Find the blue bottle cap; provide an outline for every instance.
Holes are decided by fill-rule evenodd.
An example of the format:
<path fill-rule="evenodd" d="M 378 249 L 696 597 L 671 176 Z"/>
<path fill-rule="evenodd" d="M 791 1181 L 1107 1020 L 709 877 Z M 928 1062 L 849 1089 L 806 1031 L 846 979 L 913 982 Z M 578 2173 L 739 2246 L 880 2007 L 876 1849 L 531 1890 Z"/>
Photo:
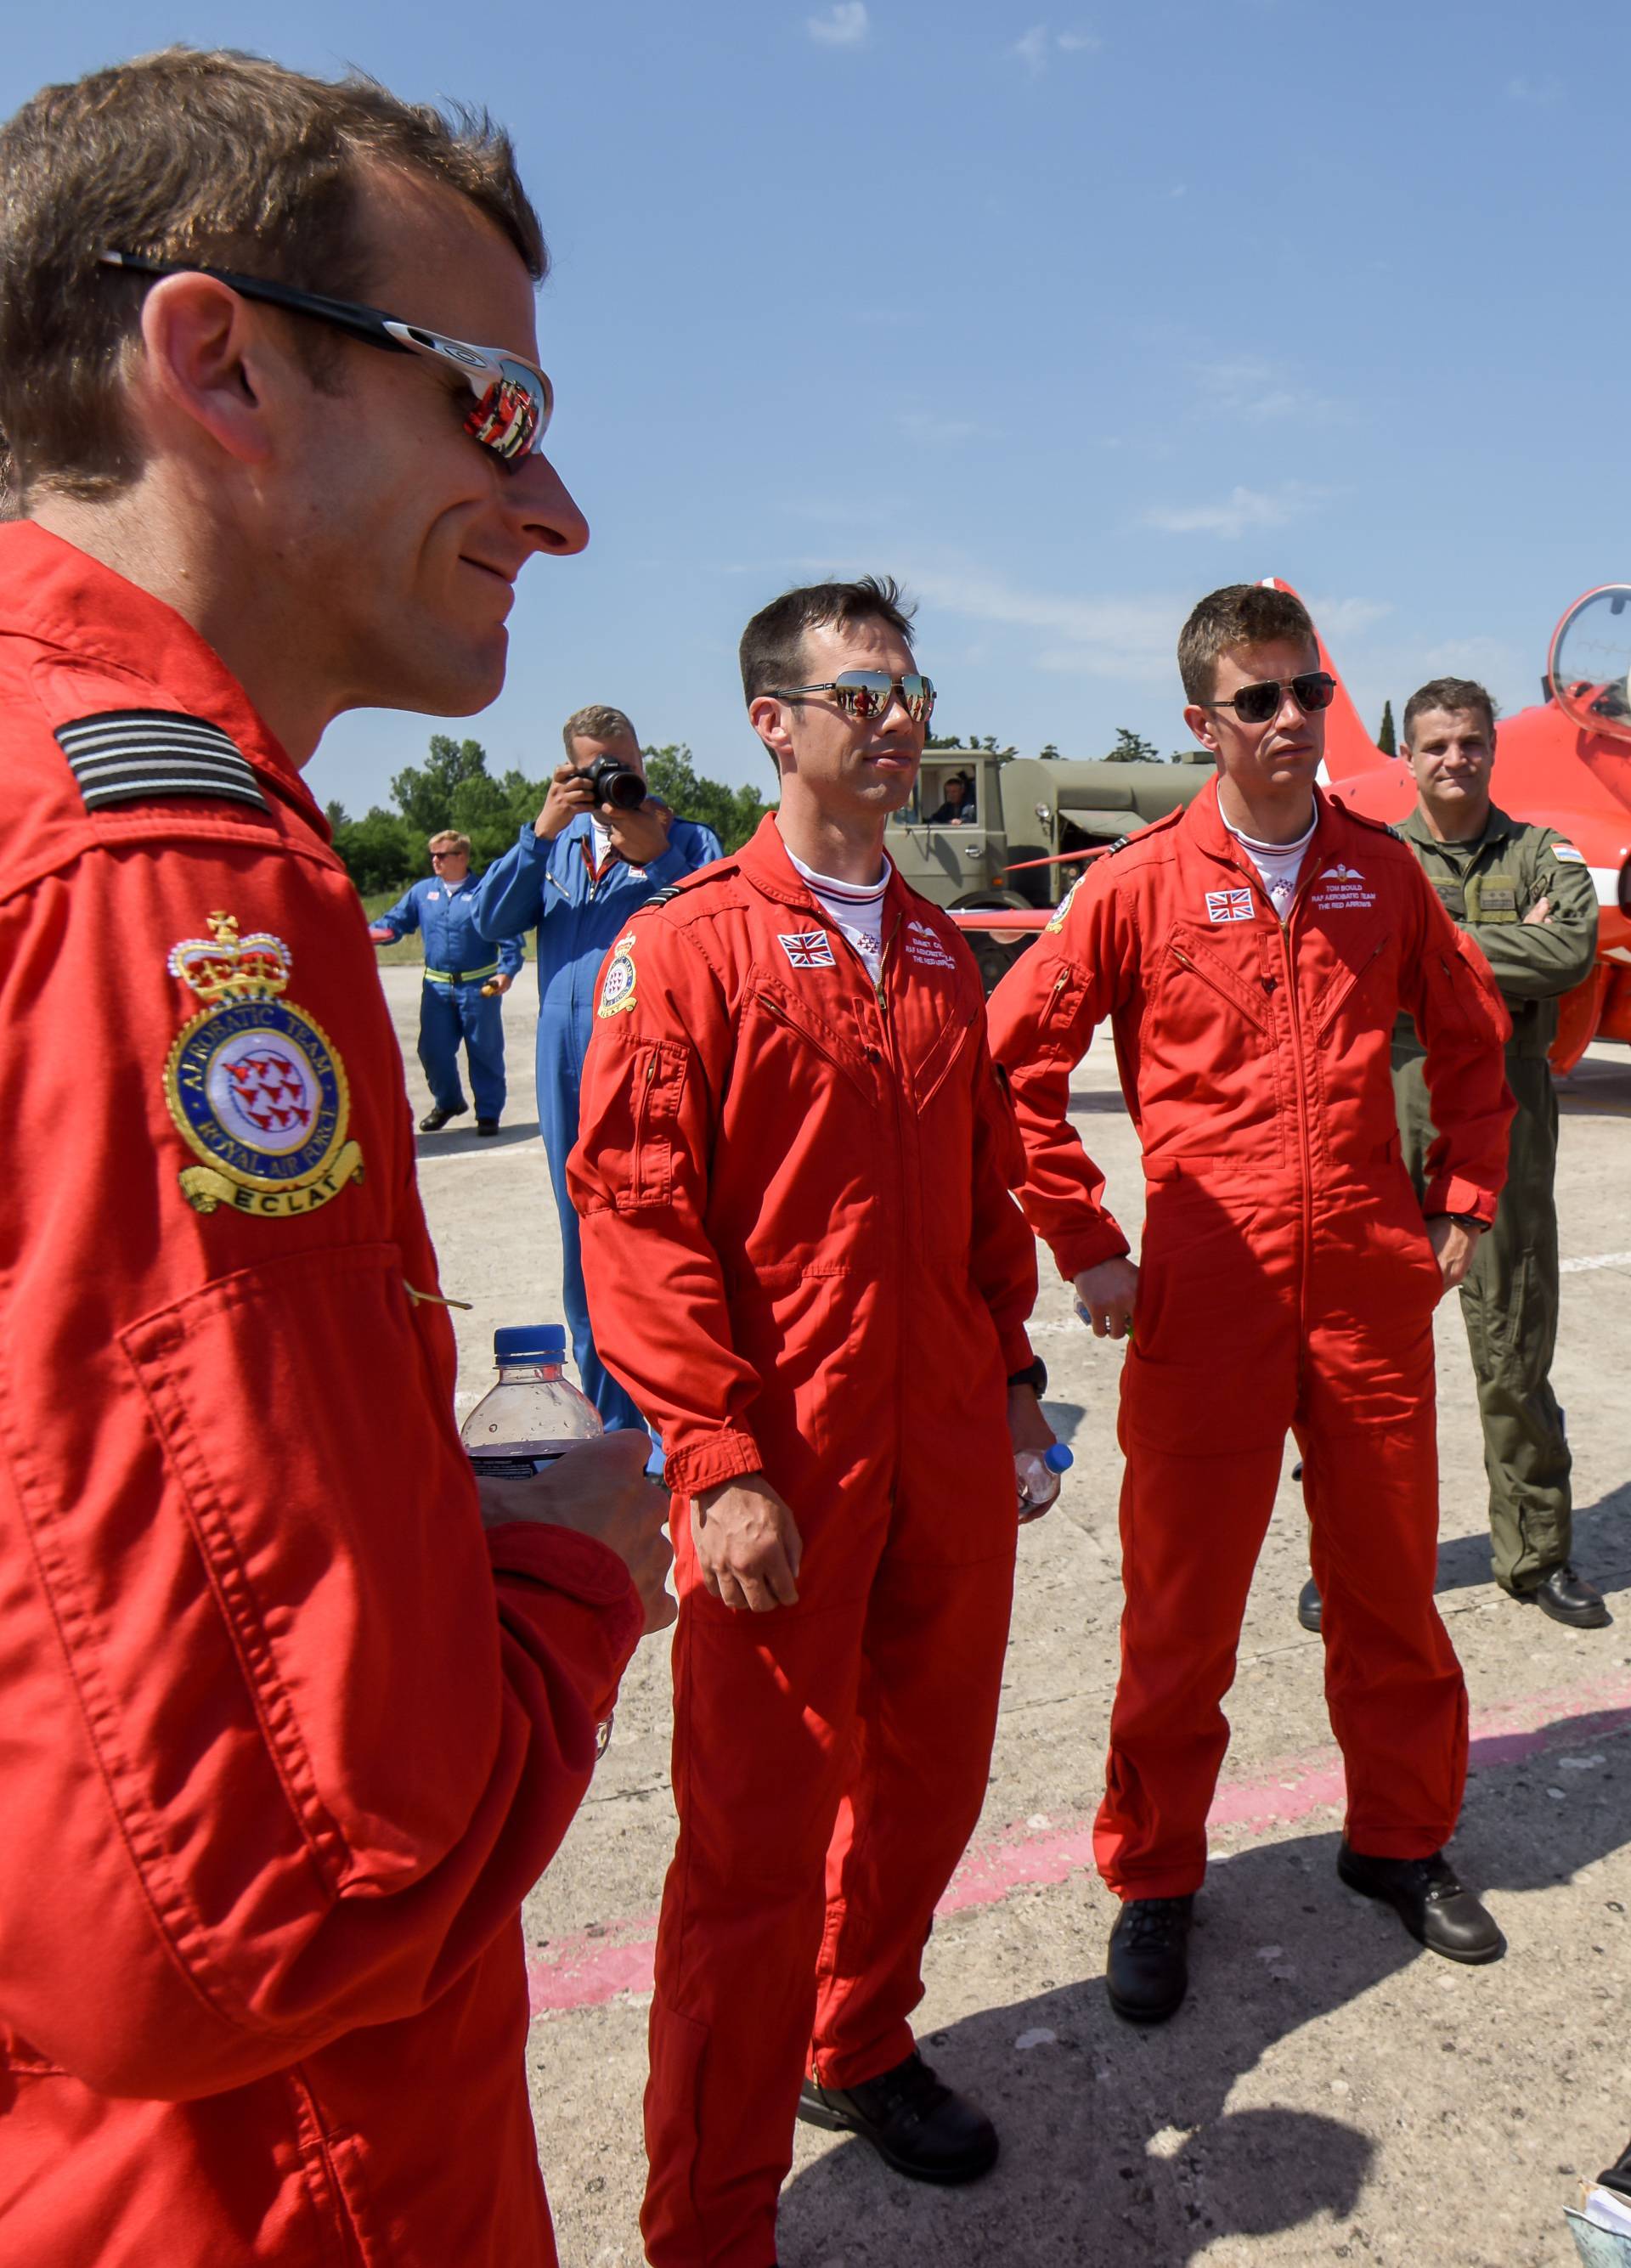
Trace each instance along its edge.
<path fill-rule="evenodd" d="M 1074 1465 L 1074 1454 L 1064 1442 L 1055 1442 L 1042 1454 L 1042 1462 L 1049 1470 L 1061 1474 Z"/>
<path fill-rule="evenodd" d="M 500 1328 L 494 1332 L 494 1353 L 497 1365 L 562 1363 L 566 1356 L 566 1335 L 563 1326 L 535 1325 Z"/>

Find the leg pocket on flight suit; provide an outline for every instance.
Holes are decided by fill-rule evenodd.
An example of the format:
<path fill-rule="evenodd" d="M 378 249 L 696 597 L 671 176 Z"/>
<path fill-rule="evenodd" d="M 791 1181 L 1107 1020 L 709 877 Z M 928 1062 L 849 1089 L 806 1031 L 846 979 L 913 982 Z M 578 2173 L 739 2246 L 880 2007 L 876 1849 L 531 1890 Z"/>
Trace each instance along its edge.
<path fill-rule="evenodd" d="M 1251 1236 L 1262 1207 L 1246 1181 L 1224 1174 L 1214 1179 L 1194 1170 L 1212 1162 L 1185 1160 L 1178 1168 L 1153 1175 L 1148 1191 L 1132 1339 L 1123 1370 L 1123 1433 L 1141 1438 L 1177 1455 L 1199 1455 L 1260 1445 L 1267 1423 L 1263 1397 L 1271 1382 L 1264 1371 L 1284 1325 L 1279 1306 Z"/>

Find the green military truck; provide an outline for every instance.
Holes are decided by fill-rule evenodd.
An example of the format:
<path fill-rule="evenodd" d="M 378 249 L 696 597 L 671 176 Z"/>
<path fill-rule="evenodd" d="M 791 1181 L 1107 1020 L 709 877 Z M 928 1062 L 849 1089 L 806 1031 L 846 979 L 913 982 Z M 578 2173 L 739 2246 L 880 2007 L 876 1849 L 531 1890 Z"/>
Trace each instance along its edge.
<path fill-rule="evenodd" d="M 926 754 L 913 799 L 889 821 L 886 847 L 906 882 L 948 910 L 1000 909 L 1044 911 L 1056 904 L 1081 870 L 1081 864 L 1026 865 L 1115 842 L 1192 800 L 1214 773 L 1211 760 L 1197 749 L 1198 762 L 1085 762 L 1052 755 L 1031 757 L 972 746 L 931 748 Z M 1030 940 L 1023 932 L 968 932 L 989 990 Z"/>

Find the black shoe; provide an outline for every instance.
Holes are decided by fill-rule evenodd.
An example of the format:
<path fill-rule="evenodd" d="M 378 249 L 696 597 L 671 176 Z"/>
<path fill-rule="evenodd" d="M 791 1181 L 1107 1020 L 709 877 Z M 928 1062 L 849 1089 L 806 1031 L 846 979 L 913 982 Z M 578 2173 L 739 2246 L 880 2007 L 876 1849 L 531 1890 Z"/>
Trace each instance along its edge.
<path fill-rule="evenodd" d="M 452 1107 L 435 1106 L 419 1123 L 419 1130 L 427 1133 L 439 1131 L 452 1117 L 468 1113 L 469 1105 L 462 1102 Z"/>
<path fill-rule="evenodd" d="M 1627 2143 L 1620 2158 L 1610 2167 L 1596 2177 L 1597 2184 L 1631 2199 L 1631 2141 Z"/>
<path fill-rule="evenodd" d="M 797 2115 L 804 2122 L 826 2130 L 854 2132 L 869 2143 L 891 2168 L 914 2179 L 947 2186 L 974 2181 L 990 2170 L 999 2155 L 999 2138 L 989 2118 L 975 2104 L 943 2085 L 916 2051 L 890 2071 L 845 2090 L 828 2088 L 808 2078 L 801 2089 Z"/>
<path fill-rule="evenodd" d="M 1603 1597 L 1594 1586 L 1576 1575 L 1571 1565 L 1555 1567 L 1536 1585 L 1515 1594 L 1522 1603 L 1532 1603 L 1556 1622 L 1573 1628 L 1602 1628 L 1613 1621 Z"/>
<path fill-rule="evenodd" d="M 1168 2020 L 1181 2005 L 1188 1988 L 1187 1940 L 1192 1917 L 1193 1896 L 1177 1897 L 1127 1899 L 1111 1933 L 1107 1959 L 1107 1991 L 1112 2010 L 1127 2021 L 1151 2025 Z"/>
<path fill-rule="evenodd" d="M 1311 1577 L 1302 1588 L 1296 1603 L 1296 1618 L 1303 1630 L 1319 1635 L 1322 1626 L 1323 1602 L 1317 1582 Z"/>
<path fill-rule="evenodd" d="M 1430 1950 L 1463 1963 L 1482 1963 L 1498 1959 L 1507 1948 L 1498 1925 L 1473 1892 L 1463 1887 L 1441 1851 L 1423 1859 L 1403 1859 L 1369 1856 L 1355 1852 L 1344 1841 L 1338 1851 L 1337 1871 L 1343 1882 L 1361 1894 L 1393 1905 L 1411 1935 Z"/>
<path fill-rule="evenodd" d="M 496 1137 L 499 1130 L 499 1122 L 495 1118 L 477 1118 L 476 1130 L 479 1137 Z"/>

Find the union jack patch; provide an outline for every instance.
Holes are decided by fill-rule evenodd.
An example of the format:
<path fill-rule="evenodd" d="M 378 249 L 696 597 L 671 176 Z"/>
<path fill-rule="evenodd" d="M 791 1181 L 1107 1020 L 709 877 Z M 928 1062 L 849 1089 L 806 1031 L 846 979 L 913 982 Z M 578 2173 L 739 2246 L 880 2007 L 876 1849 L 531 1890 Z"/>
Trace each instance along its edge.
<path fill-rule="evenodd" d="M 825 930 L 818 929 L 797 933 L 779 933 L 779 941 L 793 969 L 805 969 L 837 967 L 830 938 Z"/>
<path fill-rule="evenodd" d="M 1209 920 L 1214 924 L 1253 919 L 1254 914 L 1252 894 L 1249 888 L 1236 888 L 1206 893 L 1206 906 Z"/>

